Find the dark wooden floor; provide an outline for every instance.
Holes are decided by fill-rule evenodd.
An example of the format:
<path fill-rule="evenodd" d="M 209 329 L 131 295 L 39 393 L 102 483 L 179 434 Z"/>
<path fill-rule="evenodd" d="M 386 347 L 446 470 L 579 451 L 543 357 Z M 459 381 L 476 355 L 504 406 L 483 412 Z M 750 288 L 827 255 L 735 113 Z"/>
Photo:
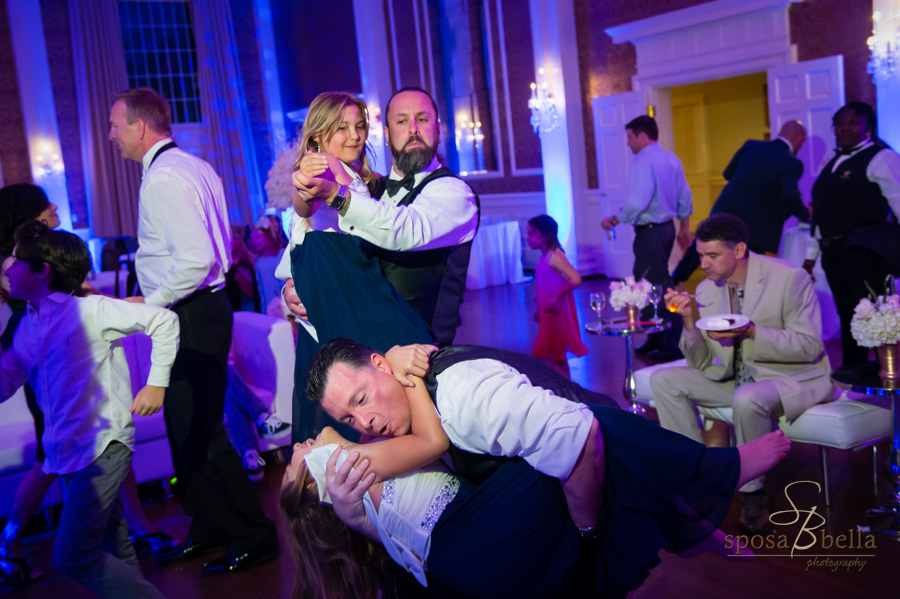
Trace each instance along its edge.
<path fill-rule="evenodd" d="M 688 560 L 661 552 L 662 561 L 641 588 L 629 595 L 630 599 L 776 598 L 874 598 L 898 596 L 900 585 L 900 541 L 884 534 L 873 535 L 874 547 L 826 548 L 819 535 L 825 534 L 825 544 L 863 524 L 864 510 L 877 504 L 889 488 L 879 463 L 879 487 L 873 488 L 871 451 L 851 452 L 830 450 L 832 504 L 829 509 L 811 483 L 798 484 L 792 497 L 801 513 L 797 524 L 778 526 L 774 538 L 790 546 L 808 544 L 810 535 L 801 533 L 802 525 L 811 511 L 825 519 L 822 528 L 815 530 L 815 544 L 806 550 L 796 549 L 792 558 L 790 548 L 763 549 L 755 552 L 766 556 L 741 558 L 706 555 Z M 538 328 L 531 316 L 534 309 L 533 285 L 521 284 L 468 292 L 463 307 L 463 324 L 457 336 L 458 343 L 478 343 L 529 353 Z M 202 560 L 160 571 L 149 557 L 140 562 L 147 578 L 172 598 L 205 597 L 244 599 L 248 597 L 288 597 L 294 570 L 288 553 L 286 538 L 282 538 L 283 555 L 279 560 L 238 575 L 205 580 L 199 573 Z M 624 340 L 618 338 L 584 335 L 590 354 L 570 360 L 573 380 L 620 400 L 624 371 Z M 14 592 L 4 589 L 10 596 L 40 599 L 56 598 L 77 599 L 93 596 L 73 582 L 59 576 L 50 565 L 54 532 L 50 531 L 26 539 L 27 557 L 45 573 L 45 581 L 35 586 Z M 783 489 L 792 482 L 822 480 L 818 447 L 795 444 L 791 454 L 769 474 L 765 488 L 774 499 L 775 511 L 792 509 Z M 185 534 L 188 523 L 175 499 L 151 501 L 145 507 L 150 518 L 172 534 Z M 283 466 L 275 464 L 275 456 L 267 456 L 266 477 L 258 486 L 266 513 L 278 522 L 277 492 Z M 582 318 L 590 318 L 587 299 L 589 292 L 607 288 L 607 280 L 592 278 L 575 291 Z M 739 503 L 736 499 L 722 528 L 727 535 L 738 534 Z M 813 555 L 830 555 L 832 559 L 865 564 L 852 566 L 815 565 Z M 838 344 L 832 341 L 827 344 L 834 363 L 840 363 Z M 823 519 L 812 516 L 806 528 L 817 526 Z M 887 444 L 878 446 L 882 457 L 886 454 Z M 864 543 L 868 533 L 861 533 Z"/>

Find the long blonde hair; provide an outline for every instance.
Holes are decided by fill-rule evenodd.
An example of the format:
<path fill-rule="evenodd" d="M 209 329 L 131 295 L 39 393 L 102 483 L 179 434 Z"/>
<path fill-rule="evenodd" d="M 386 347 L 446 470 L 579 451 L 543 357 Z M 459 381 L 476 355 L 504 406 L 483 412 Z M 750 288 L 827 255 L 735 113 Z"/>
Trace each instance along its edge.
<path fill-rule="evenodd" d="M 371 170 L 368 159 L 368 151 L 370 147 L 368 138 L 369 122 L 367 106 L 363 100 L 347 92 L 337 91 L 320 93 L 311 103 L 302 131 L 301 140 L 298 155 L 294 165 L 294 170 L 299 168 L 301 159 L 308 153 L 317 151 L 320 144 L 315 141 L 317 137 L 321 140 L 323 145 L 331 140 L 341 125 L 341 119 L 344 109 L 351 105 L 355 105 L 363 117 L 367 135 L 366 148 L 361 155 L 360 177 L 368 184 L 379 176 Z"/>
<path fill-rule="evenodd" d="M 383 581 L 381 575 L 390 563 L 383 548 L 345 525 L 338 517 L 331 506 L 320 504 L 317 484 L 304 463 L 298 470 L 295 482 L 282 488 L 280 503 L 290 535 L 291 547 L 299 566 L 292 595 L 293 599 L 343 599 L 349 597 L 364 599 L 376 599 Z"/>

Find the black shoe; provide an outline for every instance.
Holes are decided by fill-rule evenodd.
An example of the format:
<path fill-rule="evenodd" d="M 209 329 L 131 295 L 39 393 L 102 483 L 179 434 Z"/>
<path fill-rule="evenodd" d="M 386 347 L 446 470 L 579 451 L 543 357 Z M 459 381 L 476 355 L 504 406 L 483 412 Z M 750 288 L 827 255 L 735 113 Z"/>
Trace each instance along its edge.
<path fill-rule="evenodd" d="M 156 562 L 158 567 L 164 567 L 170 565 L 186 562 L 213 551 L 222 546 L 214 544 L 196 541 L 189 539 L 182 543 L 160 554 L 157 558 Z"/>
<path fill-rule="evenodd" d="M 739 530 L 741 535 L 750 536 L 765 536 L 771 534 L 774 527 L 769 517 L 770 515 L 767 496 L 761 491 L 756 492 L 741 492 L 742 507 Z"/>
<path fill-rule="evenodd" d="M 161 530 L 155 532 L 146 534 L 138 533 L 131 534 L 132 543 L 136 552 L 140 555 L 158 555 L 171 550 L 180 544 L 180 541 L 174 538 Z"/>
<path fill-rule="evenodd" d="M 247 570 L 255 566 L 275 559 L 279 554 L 279 550 L 277 546 L 273 549 L 233 550 L 220 557 L 210 561 L 203 566 L 202 573 L 205 576 L 214 576 L 235 573 Z"/>
<path fill-rule="evenodd" d="M 656 349 L 646 354 L 646 357 L 661 362 L 669 362 L 681 359 L 684 356 L 678 351 L 669 351 L 662 349 Z"/>

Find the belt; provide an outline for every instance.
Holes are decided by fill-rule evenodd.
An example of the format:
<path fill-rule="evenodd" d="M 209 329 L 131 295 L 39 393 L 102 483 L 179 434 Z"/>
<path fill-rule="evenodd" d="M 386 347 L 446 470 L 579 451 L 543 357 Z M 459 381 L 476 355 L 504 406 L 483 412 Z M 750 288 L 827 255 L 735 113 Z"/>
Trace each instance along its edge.
<path fill-rule="evenodd" d="M 642 225 L 635 225 L 634 227 L 635 231 L 638 231 L 666 225 L 672 222 L 671 220 L 660 223 L 650 223 Z"/>
<path fill-rule="evenodd" d="M 221 288 L 205 287 L 194 292 L 172 304 L 169 309 L 181 308 L 196 300 L 211 294 L 217 291 Z"/>
<path fill-rule="evenodd" d="M 848 235 L 838 235 L 836 236 L 828 237 L 819 239 L 820 248 L 825 248 L 831 246 L 839 246 L 844 244 Z"/>

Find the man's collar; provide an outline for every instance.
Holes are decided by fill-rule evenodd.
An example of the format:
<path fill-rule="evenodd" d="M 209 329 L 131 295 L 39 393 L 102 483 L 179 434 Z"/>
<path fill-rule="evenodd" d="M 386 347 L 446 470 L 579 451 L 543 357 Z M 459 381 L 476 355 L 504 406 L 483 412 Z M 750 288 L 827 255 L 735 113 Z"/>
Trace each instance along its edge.
<path fill-rule="evenodd" d="M 418 183 L 426 176 L 440 167 L 440 163 L 438 160 L 436 153 L 432 160 L 428 166 L 414 176 L 416 184 Z M 404 177 L 398 173 L 393 166 L 392 166 L 389 178 L 395 180 L 402 180 Z"/>
<path fill-rule="evenodd" d="M 51 303 L 59 305 L 65 304 L 75 294 L 60 292 L 52 292 L 39 300 L 37 304 L 30 301 L 26 302 L 29 310 L 39 312 L 41 307 Z"/>
<path fill-rule="evenodd" d="M 637 154 L 639 154 L 643 153 L 649 149 L 653 148 L 657 148 L 660 147 L 658 143 L 658 141 L 652 141 L 649 143 L 640 150 L 639 150 Z"/>
<path fill-rule="evenodd" d="M 172 137 L 166 137 L 156 142 L 145 154 L 142 159 L 143 172 L 146 173 L 156 154 L 162 146 L 173 141 Z"/>
<path fill-rule="evenodd" d="M 743 275 L 739 281 L 733 282 L 729 280 L 726 280 L 726 284 L 733 287 L 744 288 L 748 277 L 748 274 L 750 270 L 751 252 L 747 250 L 745 259 L 738 261 L 738 267 L 736 267 L 736 272 L 742 263 L 745 265 L 743 271 Z"/>
<path fill-rule="evenodd" d="M 781 141 L 787 145 L 789 150 L 792 154 L 794 153 L 794 149 L 792 144 L 790 141 L 783 137 L 780 136 L 775 139 Z"/>

